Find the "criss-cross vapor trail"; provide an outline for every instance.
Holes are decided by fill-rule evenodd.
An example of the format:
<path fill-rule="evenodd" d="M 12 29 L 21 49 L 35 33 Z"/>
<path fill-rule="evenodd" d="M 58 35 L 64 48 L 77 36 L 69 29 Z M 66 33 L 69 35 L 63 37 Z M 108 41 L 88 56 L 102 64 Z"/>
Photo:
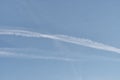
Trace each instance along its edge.
<path fill-rule="evenodd" d="M 26 37 L 41 38 L 46 38 L 50 39 L 57 40 L 64 42 L 75 44 L 88 47 L 97 49 L 102 50 L 109 51 L 113 52 L 120 53 L 120 49 L 115 47 L 111 46 L 101 43 L 87 39 L 82 38 L 78 38 L 65 35 L 55 35 L 47 34 L 43 34 L 36 32 L 27 31 L 23 30 L 12 30 L 4 29 L 0 29 L 0 35 L 10 35 L 19 36 Z"/>
<path fill-rule="evenodd" d="M 78 60 L 70 58 L 64 57 L 60 57 L 50 56 L 46 56 L 34 55 L 26 54 L 18 53 L 7 51 L 0 51 L 0 56 L 5 57 L 15 57 L 24 58 L 33 59 L 46 60 L 51 60 L 64 61 L 71 62 L 78 61 Z"/>

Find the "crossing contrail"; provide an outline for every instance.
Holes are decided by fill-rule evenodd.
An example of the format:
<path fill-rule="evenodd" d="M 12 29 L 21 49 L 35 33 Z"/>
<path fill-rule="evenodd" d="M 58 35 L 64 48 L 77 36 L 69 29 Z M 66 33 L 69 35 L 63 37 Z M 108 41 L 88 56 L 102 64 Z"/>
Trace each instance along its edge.
<path fill-rule="evenodd" d="M 94 41 L 90 40 L 91 39 L 78 38 L 65 35 L 55 35 L 47 34 L 43 34 L 36 32 L 29 31 L 23 30 L 12 30 L 4 29 L 0 29 L 0 35 L 11 35 L 25 37 L 41 38 L 46 38 L 60 41 L 70 43 L 79 45 L 83 46 L 97 49 L 107 51 L 113 52 L 120 53 L 120 49 L 119 48 L 108 45 Z"/>
<path fill-rule="evenodd" d="M 7 51 L 0 51 L 0 56 L 4 57 L 2 56 L 7 57 L 15 57 L 29 59 L 33 59 L 46 60 L 51 60 L 64 61 L 70 62 L 79 61 L 71 58 L 63 57 L 50 56 L 46 56 L 34 55 L 26 54 L 18 53 Z"/>

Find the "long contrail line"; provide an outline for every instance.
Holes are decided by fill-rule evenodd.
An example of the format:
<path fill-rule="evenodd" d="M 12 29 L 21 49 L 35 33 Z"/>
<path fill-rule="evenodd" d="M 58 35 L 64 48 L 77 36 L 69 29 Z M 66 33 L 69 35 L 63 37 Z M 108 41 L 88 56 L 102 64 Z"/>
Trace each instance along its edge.
<path fill-rule="evenodd" d="M 27 37 L 42 38 L 46 38 L 50 39 L 57 40 L 64 42 L 71 43 L 84 46 L 97 49 L 102 50 L 109 51 L 113 52 L 120 53 L 120 49 L 112 46 L 101 43 L 87 39 L 81 38 L 77 38 L 65 35 L 57 35 L 43 34 L 36 32 L 27 31 L 23 30 L 12 30 L 4 29 L 0 29 L 0 35 L 11 35 L 20 36 Z"/>
<path fill-rule="evenodd" d="M 78 61 L 78 60 L 70 58 L 65 57 L 61 57 L 49 56 L 44 56 L 36 55 L 24 54 L 18 53 L 7 51 L 0 51 L 0 56 L 4 57 L 2 56 L 7 57 L 14 57 L 25 58 L 26 60 L 26 58 L 30 59 L 34 59 L 45 60 L 53 60 L 62 61 L 66 61 L 71 62 Z"/>

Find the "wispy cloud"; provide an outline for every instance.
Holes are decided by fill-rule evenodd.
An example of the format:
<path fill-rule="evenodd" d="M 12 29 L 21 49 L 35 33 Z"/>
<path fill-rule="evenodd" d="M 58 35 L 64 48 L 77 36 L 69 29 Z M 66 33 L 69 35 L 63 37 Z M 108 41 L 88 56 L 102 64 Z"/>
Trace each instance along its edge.
<path fill-rule="evenodd" d="M 12 35 L 26 37 L 42 38 L 46 38 L 50 39 L 57 40 L 69 43 L 71 43 L 84 46 L 97 49 L 102 50 L 109 51 L 113 52 L 120 53 L 120 49 L 112 46 L 101 43 L 87 39 L 82 38 L 78 38 L 65 35 L 58 35 L 44 34 L 39 33 L 35 32 L 28 31 L 22 30 L 14 30 L 0 29 L 0 35 Z"/>

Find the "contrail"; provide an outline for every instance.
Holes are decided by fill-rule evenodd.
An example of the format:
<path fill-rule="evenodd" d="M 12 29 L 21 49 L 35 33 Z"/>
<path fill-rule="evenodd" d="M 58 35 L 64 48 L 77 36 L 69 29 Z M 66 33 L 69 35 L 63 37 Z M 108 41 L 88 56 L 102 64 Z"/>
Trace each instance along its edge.
<path fill-rule="evenodd" d="M 26 60 L 26 58 L 30 59 L 34 59 L 47 60 L 51 60 L 64 61 L 70 62 L 79 61 L 71 58 L 61 57 L 49 56 L 45 56 L 35 55 L 31 55 L 18 53 L 7 51 L 0 51 L 0 56 L 4 57 L 2 56 L 12 57 L 16 57 L 25 58 Z"/>
<path fill-rule="evenodd" d="M 0 56 L 12 56 L 16 54 L 13 53 L 4 51 L 0 51 Z"/>
<path fill-rule="evenodd" d="M 77 38 L 65 35 L 57 35 L 43 34 L 35 32 L 28 31 L 22 30 L 12 30 L 4 29 L 0 29 L 0 35 L 12 35 L 26 37 L 42 38 L 46 38 L 50 39 L 57 40 L 64 42 L 71 43 L 84 46 L 87 47 L 93 48 L 97 49 L 102 50 L 113 52 L 120 53 L 120 49 L 112 46 L 101 43 L 87 39 L 81 38 Z"/>

